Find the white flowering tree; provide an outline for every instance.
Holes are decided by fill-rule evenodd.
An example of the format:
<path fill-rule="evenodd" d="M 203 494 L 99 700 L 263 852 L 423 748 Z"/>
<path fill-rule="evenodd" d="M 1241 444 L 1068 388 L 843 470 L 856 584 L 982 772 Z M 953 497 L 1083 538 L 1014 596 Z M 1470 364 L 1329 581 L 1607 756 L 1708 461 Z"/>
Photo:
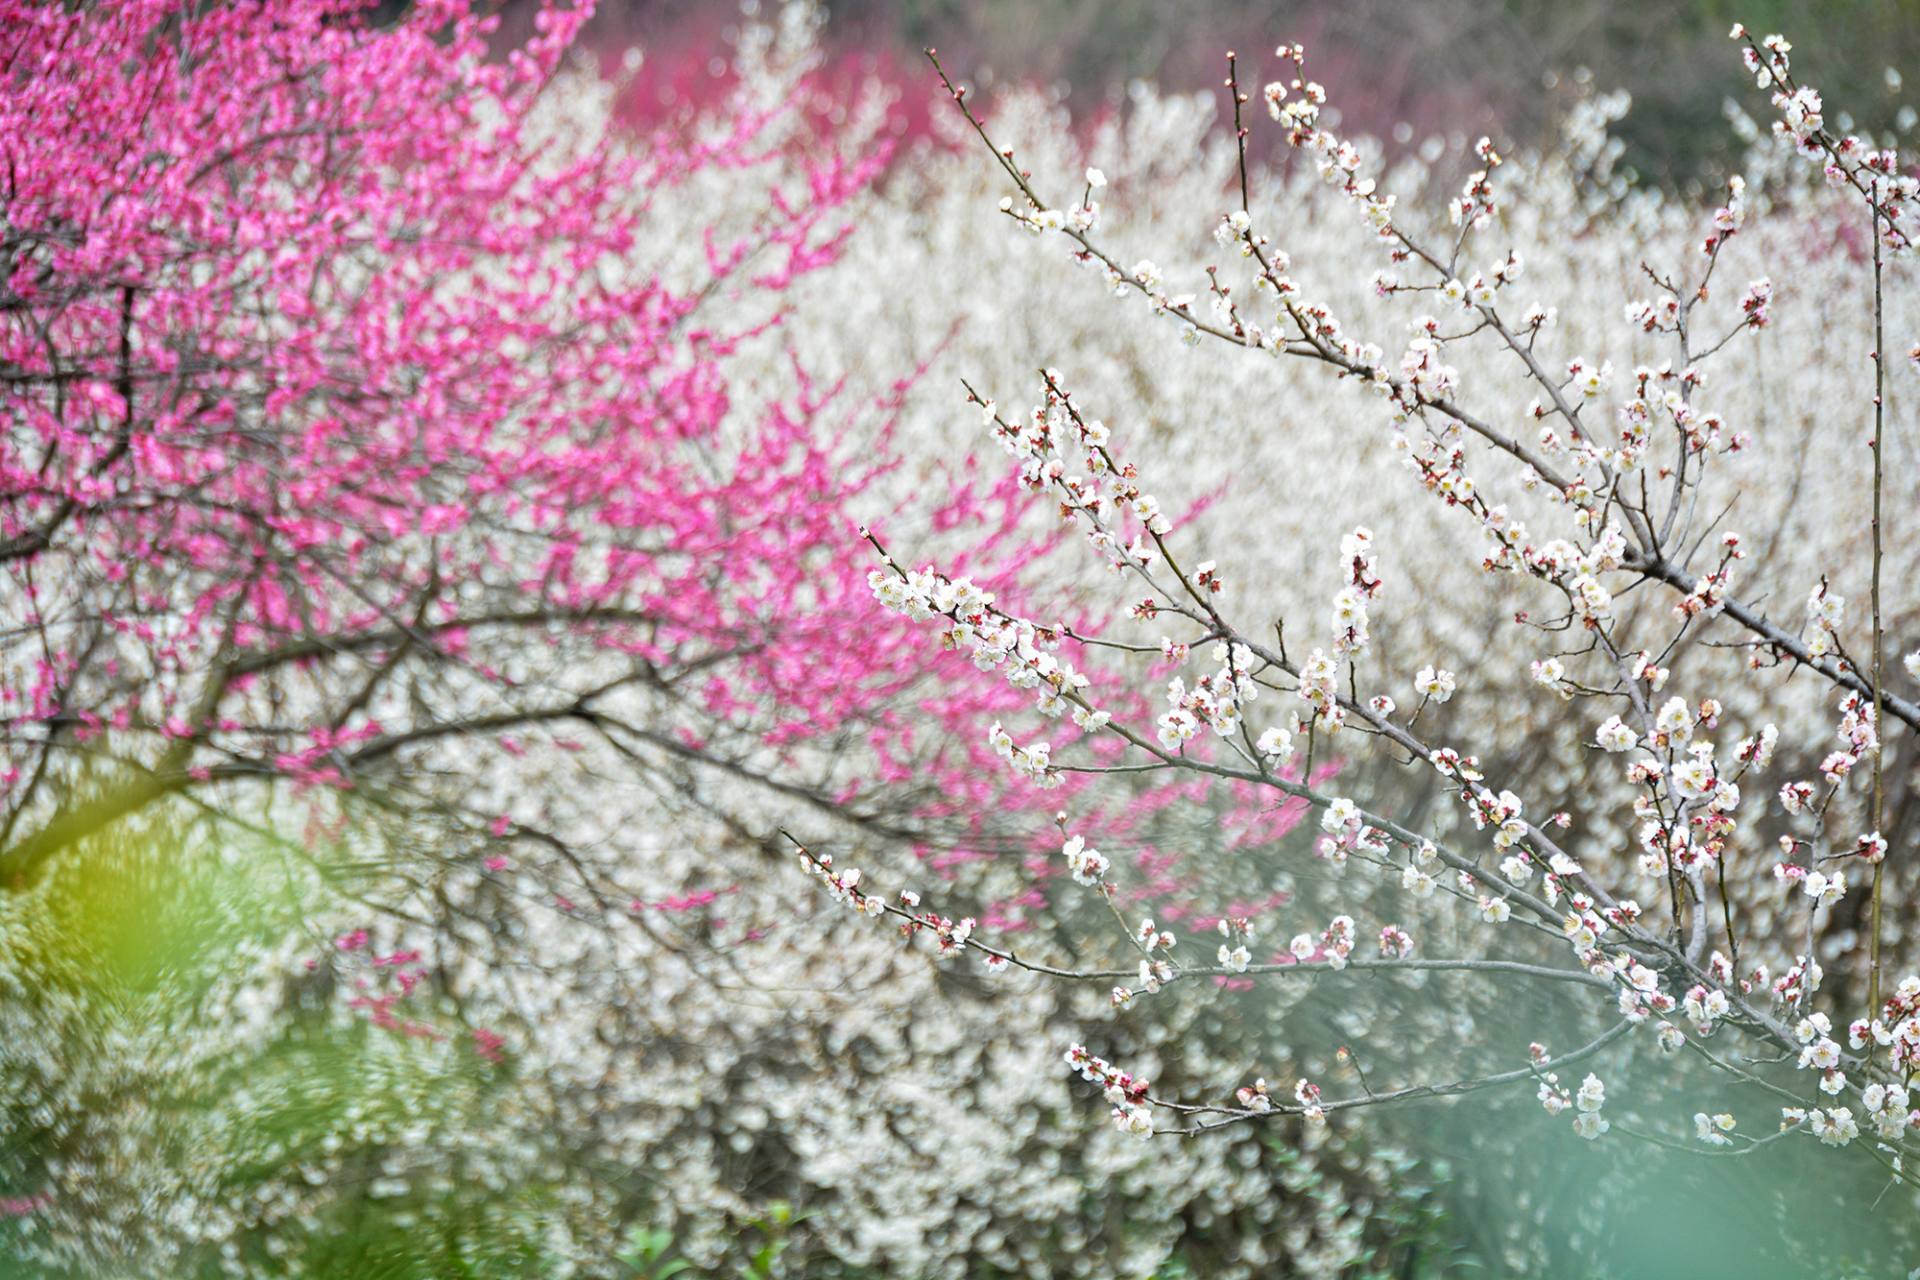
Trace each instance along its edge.
<path fill-rule="evenodd" d="M 1558 991 L 1554 1005 L 1590 1011 L 1578 1039 L 1449 1054 L 1475 1069 L 1382 1080 L 1342 1046 L 1339 1079 L 1247 1080 L 1229 1097 L 1179 1097 L 1080 1045 L 1064 1046 L 1069 1067 L 1102 1091 L 1120 1130 L 1193 1135 L 1498 1088 L 1526 1089 L 1584 1139 L 1611 1133 L 1730 1156 L 1812 1136 L 1911 1186 L 1912 1075 L 1920 1068 L 1920 981 L 1900 940 L 1914 849 L 1901 751 L 1920 722 L 1911 579 L 1886 570 L 1910 558 L 1896 526 L 1915 489 L 1894 458 L 1885 329 L 1920 190 L 1887 149 L 1828 128 L 1818 91 L 1794 81 L 1785 40 L 1735 30 L 1748 67 L 1779 113 L 1776 137 L 1818 165 L 1834 195 L 1778 198 L 1780 216 L 1840 243 L 1867 350 L 1794 352 L 1793 359 L 1849 367 L 1822 433 L 1843 440 L 1845 475 L 1805 475 L 1791 450 L 1755 477 L 1750 425 L 1714 407 L 1723 367 L 1742 385 L 1759 372 L 1737 354 L 1773 324 L 1776 287 L 1767 275 L 1729 284 L 1722 264 L 1750 224 L 1744 177 L 1683 249 L 1624 267 L 1625 351 L 1576 354 L 1561 344 L 1558 307 L 1526 301 L 1516 241 L 1562 217 L 1570 272 L 1581 266 L 1567 201 L 1507 176 L 1490 141 L 1442 216 L 1426 221 L 1400 207 L 1370 162 L 1373 148 L 1335 134 L 1298 45 L 1278 49 L 1283 74 L 1256 93 L 1227 56 L 1237 171 L 1214 235 L 1225 261 L 1193 273 L 1191 288 L 1104 239 L 1106 176 L 1094 167 L 1064 190 L 999 143 L 943 69 L 940 79 L 1011 187 L 998 209 L 1157 318 L 1178 341 L 1233 361 L 1272 358 L 1351 386 L 1342 420 L 1380 422 L 1414 485 L 1472 537 L 1453 541 L 1470 566 L 1415 566 L 1468 584 L 1525 639 L 1519 683 L 1497 668 L 1409 652 L 1403 624 L 1391 662 L 1373 644 L 1373 611 L 1392 612 L 1391 570 L 1373 533 L 1322 507 L 1306 517 L 1339 559 L 1328 624 L 1304 626 L 1274 604 L 1291 588 L 1221 567 L 1273 562 L 1201 518 L 1190 537 L 1155 494 L 1153 450 L 1047 368 L 1031 409 L 1010 410 L 970 383 L 966 398 L 1040 502 L 1082 533 L 1107 571 L 1136 626 L 1095 631 L 1018 611 L 869 530 L 875 596 L 1035 695 L 1034 721 L 981 726 L 1009 768 L 1044 785 L 1089 772 L 1120 786 L 1153 775 L 1219 779 L 1319 813 L 1318 860 L 1352 903 L 1325 919 L 1290 919 L 1287 905 L 1189 918 L 1217 935 L 1201 954 L 1163 923 L 1131 917 L 1131 859 L 1093 847 L 1069 807 L 1058 816 L 1058 865 L 1098 903 L 1122 960 L 1091 965 L 950 920 L 917 894 L 892 897 L 805 842 L 799 859 L 841 901 L 998 972 L 1109 985 L 1117 1007 L 1190 985 L 1450 974 L 1500 1000 L 1523 983 Z M 1267 203 L 1245 156 L 1256 100 L 1374 239 L 1377 263 L 1289 255 L 1289 209 Z M 1737 533 L 1733 498 L 1790 488 L 1799 523 L 1848 531 L 1791 609 L 1778 606 L 1770 560 L 1799 572 L 1788 520 L 1756 540 Z M 1336 306 L 1356 269 L 1411 328 L 1404 341 L 1345 322 Z M 1550 711 L 1537 769 L 1510 748 L 1527 691 Z M 1232 487 L 1219 422 L 1186 422 L 1176 432 L 1209 437 L 1217 484 Z M 1711 1100 L 1689 1115 L 1655 1084 L 1704 1080 Z M 1086 670 L 1094 652 L 1108 671 L 1133 661 L 1164 696 Z M 1571 787 L 1550 743 L 1565 723 L 1579 725 Z M 1338 791 L 1316 768 L 1339 760 Z"/>

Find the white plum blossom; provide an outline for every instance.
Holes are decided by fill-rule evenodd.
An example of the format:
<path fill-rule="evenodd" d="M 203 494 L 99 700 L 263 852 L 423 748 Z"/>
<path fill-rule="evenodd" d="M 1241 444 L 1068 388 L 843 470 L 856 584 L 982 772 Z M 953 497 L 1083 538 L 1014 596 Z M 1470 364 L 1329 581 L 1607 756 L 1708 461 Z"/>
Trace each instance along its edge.
<path fill-rule="evenodd" d="M 1276 726 L 1263 731 L 1255 746 L 1262 756 L 1275 760 L 1283 765 L 1290 761 L 1295 753 L 1292 735 L 1288 730 Z"/>
<path fill-rule="evenodd" d="M 1693 1120 L 1697 1139 L 1702 1143 L 1712 1146 L 1722 1146 L 1729 1145 L 1731 1140 L 1726 1135 L 1735 1128 L 1735 1119 L 1730 1113 L 1717 1113 L 1710 1116 L 1705 1112 L 1694 1114 Z"/>
<path fill-rule="evenodd" d="M 1414 690 L 1423 697 L 1441 703 L 1448 701 L 1456 690 L 1456 680 L 1452 672 L 1429 665 L 1417 671 L 1414 681 Z"/>

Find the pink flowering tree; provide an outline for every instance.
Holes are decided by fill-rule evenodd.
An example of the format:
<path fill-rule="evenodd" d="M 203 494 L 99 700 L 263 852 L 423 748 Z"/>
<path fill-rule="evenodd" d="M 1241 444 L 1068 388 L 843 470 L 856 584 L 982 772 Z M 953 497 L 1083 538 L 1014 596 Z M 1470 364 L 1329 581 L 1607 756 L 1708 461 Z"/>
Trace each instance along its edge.
<path fill-rule="evenodd" d="M 971 652 L 930 652 L 920 627 L 873 599 L 858 520 L 883 520 L 1025 608 L 1059 608 L 1048 629 L 1004 637 L 1023 656 L 1102 624 L 1090 606 L 1018 586 L 1051 542 L 1023 525 L 1016 485 L 948 463 L 905 477 L 893 433 L 906 383 L 874 395 L 815 377 L 785 345 L 789 294 L 836 263 L 887 149 L 750 107 L 631 135 L 555 122 L 548 101 L 587 11 L 544 7 L 524 48 L 494 48 L 494 24 L 458 2 L 417 6 L 391 29 L 370 29 L 357 1 L 303 0 L 193 11 L 132 0 L 76 9 L 4 5 L 4 434 L 0 434 L 0 875 L 8 919 L 55 923 L 17 933 L 2 978 L 37 1052 L 5 1055 L 0 1081 L 17 1116 L 1 1171 L 22 1247 L 82 1268 L 179 1268 L 210 1240 L 253 1249 L 294 1216 L 320 1223 L 368 1167 L 432 1155 L 406 1133 L 428 1112 L 484 1138 L 443 1157 L 492 1186 L 586 1150 L 631 1158 L 638 1121 L 572 1065 L 605 1043 L 664 1076 L 682 1041 L 737 1042 L 740 1062 L 825 1051 L 809 1008 L 776 1025 L 716 1018 L 712 976 L 808 923 L 700 856 L 713 827 L 747 848 L 780 847 L 780 823 L 909 851 L 941 896 L 904 924 L 958 955 L 977 927 L 1005 937 L 1039 930 L 1051 895 L 1098 864 L 1006 874 L 1044 849 L 1050 815 L 1084 785 L 1056 769 L 1009 776 L 975 725 L 1029 705 Z M 85 926 L 129 915 L 88 909 L 87 886 L 119 886 L 172 915 L 203 894 L 227 898 L 193 946 L 221 938 L 268 977 L 219 975 L 222 1009 L 286 1000 L 287 1018 L 128 1038 L 104 1032 Z M 1209 781 L 1108 790 L 1079 808 L 1078 828 L 1130 842 L 1141 878 L 1132 900 L 1177 923 L 1235 904 L 1167 853 L 1163 814 L 1205 800 L 1235 841 L 1280 839 L 1307 809 L 1272 810 L 1259 788 Z M 164 1199 L 194 1225 L 145 1253 L 106 1227 L 156 1194 L 137 1177 L 85 1177 L 86 1168 L 153 1170 L 172 1139 L 98 1112 L 90 1098 L 138 1092 L 215 1099 L 194 1142 L 256 1158 L 276 1193 L 267 1204 L 217 1170 L 166 1166 Z M 346 1011 L 324 1074 L 380 1116 L 377 1136 L 343 1141 L 326 1114 L 261 1147 L 270 1120 L 224 1102 L 240 1073 L 301 1083 L 309 1014 Z M 598 1184 L 578 1199 L 570 1230 L 653 1210 Z M 665 996 L 622 937 L 698 974 L 698 991 Z M 297 870 L 292 897 L 226 867 L 235 850 Z M 658 831 L 623 831 L 632 790 L 659 795 Z M 1086 758 L 1115 762 L 1124 748 L 1087 719 Z M 898 502 L 930 480 L 947 495 L 931 511 Z M 527 995 L 524 974 L 541 966 L 565 978 Z M 669 839 L 696 846 L 693 856 L 644 855 Z M 1253 918 L 1274 903 L 1264 892 L 1233 908 Z M 517 1095 L 481 1085 L 523 1070 Z M 729 194 L 703 223 L 705 184 Z"/>
<path fill-rule="evenodd" d="M 900 541 L 872 537 L 875 596 L 1034 695 L 1032 712 L 979 726 L 1006 766 L 1022 778 L 1210 778 L 1316 813 L 1318 878 L 1343 887 L 1330 919 L 1285 904 L 1260 923 L 1225 905 L 1203 916 L 1204 943 L 1129 908 L 1139 875 L 1079 826 L 1075 797 L 1058 817 L 1059 859 L 1097 903 L 1110 934 L 1077 939 L 1071 952 L 975 934 L 965 942 L 988 966 L 1110 986 L 1118 1006 L 1199 984 L 1366 985 L 1392 980 L 1457 1027 L 1470 1011 L 1549 1005 L 1536 1033 L 1411 1049 L 1383 1031 L 1373 1041 L 1281 1046 L 1293 1078 L 1257 1067 L 1222 1096 L 1182 1096 L 1079 1044 L 1059 1046 L 1127 1133 L 1201 1135 L 1253 1125 L 1300 1125 L 1416 1099 L 1523 1090 L 1581 1138 L 1621 1137 L 1724 1157 L 1817 1138 L 1878 1179 L 1911 1185 L 1920 1049 L 1920 959 L 1902 942 L 1916 850 L 1907 811 L 1920 670 L 1914 590 L 1883 571 L 1914 486 L 1895 472 L 1885 301 L 1911 251 L 1920 185 L 1889 150 L 1831 128 L 1819 92 L 1794 80 L 1786 41 L 1734 28 L 1747 67 L 1780 114 L 1776 134 L 1816 165 L 1831 189 L 1810 218 L 1852 229 L 1871 350 L 1806 356 L 1857 361 L 1857 394 L 1831 426 L 1858 440 L 1857 472 L 1819 520 L 1858 525 L 1857 555 L 1812 583 L 1775 583 L 1732 524 L 1730 470 L 1751 437 L 1712 408 L 1714 358 L 1772 322 L 1773 281 L 1717 278 L 1724 248 L 1750 224 L 1746 184 L 1736 176 L 1684 259 L 1640 264 L 1638 293 L 1618 299 L 1649 358 L 1633 369 L 1557 348 L 1554 313 L 1521 301 L 1521 260 L 1501 240 L 1510 202 L 1499 152 L 1483 138 L 1465 183 L 1430 219 L 1405 208 L 1368 167 L 1369 148 L 1335 132 L 1299 45 L 1280 46 L 1276 77 L 1258 88 L 1229 53 L 1226 83 L 1241 164 L 1214 233 L 1221 257 L 1182 292 L 1153 261 L 1124 262 L 1100 234 L 1107 176 L 1028 173 L 942 68 L 940 80 L 1009 183 L 999 209 L 1017 228 L 1055 241 L 1113 295 L 1165 318 L 1171 340 L 1234 360 L 1275 359 L 1349 383 L 1358 421 L 1378 422 L 1411 475 L 1407 501 L 1434 500 L 1478 532 L 1487 604 L 1530 635 L 1527 681 L 1558 717 L 1579 717 L 1588 761 L 1573 806 L 1550 812 L 1523 766 L 1490 777 L 1475 743 L 1499 727 L 1454 715 L 1473 670 L 1383 670 L 1372 654 L 1371 616 L 1393 608 L 1392 574 L 1371 533 L 1323 512 L 1338 567 L 1325 620 L 1273 616 L 1260 586 L 1221 569 L 1248 549 L 1196 541 L 1153 494 L 1154 460 L 1117 405 L 1086 404 L 1057 369 L 1040 370 L 1031 408 L 1010 408 L 969 385 L 966 400 L 1036 500 L 1081 534 L 1120 590 L 1086 589 L 1134 620 L 1097 633 L 1063 632 Z M 1378 236 L 1370 291 L 1407 309 L 1410 337 L 1355 331 L 1314 281 L 1356 264 L 1289 259 L 1287 210 L 1260 207 L 1245 150 L 1262 114 Z M 1449 353 L 1491 344 L 1531 396 L 1522 413 L 1459 377 Z M 1812 682 L 1830 708 L 1816 733 L 1785 737 L 1766 716 Z M 1125 749 L 1115 760 L 1060 749 L 1045 722 L 1064 719 Z M 909 914 L 878 886 L 833 886 L 869 914 Z M 1104 677 L 1075 668 L 1067 644 L 1113 657 Z M 1251 889 L 1264 872 L 1252 858 L 1234 869 Z M 1315 770 L 1342 759 L 1338 787 Z"/>
<path fill-rule="evenodd" d="M 527 839 L 564 862 L 565 838 L 516 819 L 470 784 L 474 763 L 593 743 L 624 758 L 711 759 L 764 779 L 796 743 L 846 736 L 944 770 L 982 751 L 908 751 L 881 710 L 939 666 L 873 608 L 850 556 L 851 507 L 888 474 L 888 406 L 791 370 L 783 391 L 743 398 L 728 362 L 750 344 L 778 344 L 783 290 L 833 261 L 848 229 L 843 210 L 883 159 L 772 131 L 767 114 L 744 115 L 719 134 L 635 144 L 544 136 L 526 123 L 587 11 L 543 8 L 532 43 L 493 59 L 484 44 L 494 24 L 452 4 L 418 6 L 392 31 L 369 31 L 354 4 L 299 2 L 194 15 L 143 2 L 67 11 L 23 4 L 7 13 L 6 290 L 0 318 L 8 422 L 0 446 L 0 562 L 4 571 L 0 873 L 18 885 L 81 837 L 162 801 L 283 830 L 288 815 L 334 833 L 350 812 L 428 818 L 481 844 Z M 648 200 L 716 171 L 763 190 L 757 219 L 707 230 L 699 279 L 671 285 L 646 266 L 661 251 Z M 1004 503 L 989 491 L 961 494 L 934 519 L 987 530 L 983 568 L 1011 572 L 1033 549 L 1006 536 Z M 791 782 L 812 802 L 868 817 L 858 785 Z M 626 901 L 580 864 L 570 872 L 575 898 Z M 963 679 L 943 691 L 951 715 L 992 687 Z"/>

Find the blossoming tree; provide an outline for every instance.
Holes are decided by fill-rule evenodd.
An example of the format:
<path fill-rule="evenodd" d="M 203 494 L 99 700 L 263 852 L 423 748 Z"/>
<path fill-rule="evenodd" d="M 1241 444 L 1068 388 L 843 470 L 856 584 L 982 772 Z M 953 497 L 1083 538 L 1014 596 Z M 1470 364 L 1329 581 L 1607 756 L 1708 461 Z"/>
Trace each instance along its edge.
<path fill-rule="evenodd" d="M 744 344 L 776 340 L 782 290 L 833 260 L 847 228 L 835 216 L 880 162 L 817 144 L 782 190 L 791 148 L 765 152 L 768 118 L 741 118 L 718 140 L 630 148 L 528 132 L 526 117 L 588 11 L 543 9 L 535 41 L 492 63 L 483 43 L 493 25 L 457 5 L 420 6 L 394 31 L 369 32 L 352 4 L 304 3 L 179 18 L 167 5 L 127 4 L 67 13 L 26 4 L 9 13 L 5 471 L 0 496 L 7 603 L 3 872 L 19 884 L 75 839 L 166 797 L 234 819 L 263 802 L 326 808 L 330 792 L 446 821 L 481 841 L 541 837 L 435 779 L 451 748 L 524 756 L 530 740 L 592 739 L 626 753 L 718 756 L 744 740 L 767 747 L 849 731 L 925 669 L 899 628 L 845 628 L 838 612 L 865 595 L 856 572 L 825 553 L 846 541 L 844 506 L 887 470 L 885 450 L 855 453 L 852 431 L 885 431 L 886 403 L 859 404 L 797 371 L 751 424 L 740 421 L 726 363 Z M 758 218 L 707 237 L 703 279 L 678 287 L 651 273 L 645 194 L 726 169 L 766 177 Z M 955 502 L 941 521 L 992 520 L 991 495 Z M 587 879 L 574 885 L 586 899 L 619 896 Z"/>
<path fill-rule="evenodd" d="M 1535 1044 L 1511 1060 L 1464 1076 L 1371 1080 L 1342 1046 L 1343 1081 L 1248 1079 L 1232 1098 L 1177 1098 L 1076 1044 L 1066 1063 L 1103 1093 L 1122 1130 L 1190 1134 L 1508 1086 L 1529 1088 L 1584 1139 L 1621 1129 L 1652 1141 L 1739 1153 L 1803 1134 L 1864 1154 L 1902 1183 L 1917 1113 L 1908 1089 L 1920 1061 L 1920 983 L 1887 920 L 1912 835 L 1888 816 L 1898 750 L 1920 721 L 1908 681 L 1920 679 L 1920 654 L 1888 629 L 1913 603 L 1883 572 L 1890 527 L 1912 485 L 1892 478 L 1883 300 L 1909 250 L 1917 183 L 1886 149 L 1829 129 L 1819 92 L 1794 81 L 1786 40 L 1733 31 L 1748 67 L 1781 115 L 1776 130 L 1840 193 L 1821 213 L 1855 222 L 1872 332 L 1852 403 L 1833 408 L 1857 443 L 1850 499 L 1821 518 L 1860 523 L 1862 555 L 1808 585 L 1804 616 L 1783 620 L 1741 581 L 1751 544 L 1729 527 L 1721 474 L 1752 439 L 1710 407 L 1714 359 L 1773 322 L 1770 278 L 1724 289 L 1715 268 L 1750 219 L 1745 181 L 1736 175 L 1686 261 L 1644 263 L 1626 319 L 1661 354 L 1620 375 L 1607 357 L 1554 351 L 1554 310 L 1520 302 L 1521 259 L 1500 241 L 1510 202 L 1497 149 L 1482 139 L 1473 171 L 1433 226 L 1402 208 L 1366 165 L 1368 149 L 1335 133 L 1299 45 L 1277 50 L 1284 72 L 1255 93 L 1230 54 L 1226 82 L 1239 156 L 1237 196 L 1214 232 L 1226 259 L 1182 294 L 1149 259 L 1127 265 L 1101 242 L 1105 173 L 1091 168 L 1062 195 L 999 144 L 943 69 L 942 82 L 1013 188 L 999 209 L 1020 228 L 1056 240 L 1119 299 L 1138 299 L 1189 345 L 1316 366 L 1371 398 L 1417 486 L 1482 534 L 1477 562 L 1491 599 L 1533 638 L 1528 683 L 1587 723 L 1589 813 L 1530 808 L 1525 776 L 1488 778 L 1473 742 L 1498 727 L 1453 719 L 1446 705 L 1474 678 L 1435 662 L 1392 672 L 1370 662 L 1372 612 L 1391 606 L 1390 574 L 1367 527 L 1337 532 L 1339 574 L 1326 631 L 1305 633 L 1218 567 L 1231 550 L 1188 544 L 1150 490 L 1153 463 L 1049 367 L 1030 411 L 1011 411 L 970 385 L 966 395 L 1027 486 L 1085 536 L 1147 634 L 1085 633 L 1023 615 L 980 586 L 872 533 L 875 596 L 1036 694 L 1034 712 L 1125 743 L 1119 763 L 1078 759 L 1006 716 L 983 728 L 1008 767 L 1044 784 L 1077 774 L 1192 774 L 1226 779 L 1320 811 L 1319 859 L 1351 886 L 1352 907 L 1274 947 L 1247 918 L 1219 912 L 1217 952 L 1194 957 L 1162 923 L 1119 919 L 1124 966 L 1090 969 L 976 934 L 964 941 L 990 970 L 1024 967 L 1054 979 L 1113 982 L 1113 1002 L 1127 1005 L 1176 984 L 1451 972 L 1496 989 L 1535 982 L 1578 993 L 1608 1015 L 1574 1046 Z M 1414 308 L 1400 352 L 1344 323 L 1311 283 L 1322 263 L 1289 258 L 1284 214 L 1257 206 L 1245 153 L 1257 101 L 1377 238 L 1376 296 Z M 1430 772 L 1451 802 L 1415 821 L 1316 785 L 1309 766 L 1336 753 Z M 1639 1046 L 1695 1066 L 1724 1096 L 1689 1118 L 1609 1105 L 1615 1066 L 1658 1105 Z M 1157 716 L 1118 705 L 1128 690 L 1079 671 L 1067 655 L 1103 647 L 1119 655 L 1153 655 L 1175 668 Z M 1452 353 L 1488 343 L 1506 355 L 1532 402 L 1480 408 Z M 1787 739 L 1763 714 L 1794 673 L 1825 685 L 1834 713 L 1816 737 Z M 1128 877 L 1078 831 L 1062 812 L 1060 856 L 1079 882 L 1119 910 Z M 1478 930 L 1432 929 L 1467 941 L 1463 954 L 1430 954 L 1399 912 L 1421 912 L 1446 899 Z M 801 861 L 862 911 L 911 915 L 871 886 L 848 885 L 810 848 Z M 1850 620 L 1834 583 L 1844 577 L 1867 596 Z M 1615 801 L 1630 818 L 1624 843 L 1604 808 Z"/>
<path fill-rule="evenodd" d="M 15 904 L 57 875 L 85 882 L 102 834 L 185 822 L 314 867 L 314 891 L 348 889 L 374 918 L 421 927 L 446 948 L 381 947 L 362 929 L 310 950 L 341 970 L 360 1015 L 398 1036 L 445 1037 L 407 998 L 423 981 L 461 995 L 543 909 L 580 934 L 666 907 L 692 913 L 719 890 L 657 881 L 601 828 L 613 815 L 574 796 L 616 770 L 730 815 L 784 802 L 898 839 L 941 828 L 951 845 L 991 840 L 994 810 L 1020 796 L 980 769 L 985 747 L 900 730 L 895 705 L 969 716 L 1008 697 L 954 661 L 934 662 L 868 598 L 846 507 L 888 472 L 888 396 L 868 401 L 791 368 L 770 388 L 729 377 L 740 351 L 778 342 L 784 291 L 840 252 L 847 209 L 883 159 L 749 112 L 688 137 L 555 136 L 535 115 L 589 9 L 542 9 L 533 41 L 496 59 L 486 45 L 495 24 L 457 3 L 418 6 L 391 30 L 369 28 L 359 4 L 316 0 L 192 12 L 139 0 L 70 10 L 21 3 L 5 10 L 5 286 L 0 298 L 0 594 L 0 879 Z M 26 1007 L 55 1044 L 6 1057 L 9 1096 L 47 1125 L 11 1135 L 22 1205 L 85 1236 L 108 1188 L 45 1164 L 73 1137 L 74 1075 L 60 1066 L 62 1018 Z M 649 204 L 716 172 L 742 192 L 709 228 L 657 225 Z M 991 531 L 1004 504 L 990 491 L 946 504 L 942 524 Z M 661 239 L 698 246 L 696 279 L 668 283 Z M 499 1061 L 501 1037 L 483 1025 L 461 1039 L 478 1061 Z M 986 556 L 1002 572 L 1035 550 L 1005 536 Z"/>

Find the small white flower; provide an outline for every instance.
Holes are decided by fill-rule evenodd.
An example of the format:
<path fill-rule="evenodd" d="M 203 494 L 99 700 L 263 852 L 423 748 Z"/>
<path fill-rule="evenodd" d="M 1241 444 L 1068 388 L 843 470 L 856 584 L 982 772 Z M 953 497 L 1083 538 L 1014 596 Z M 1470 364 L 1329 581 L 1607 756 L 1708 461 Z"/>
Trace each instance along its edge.
<path fill-rule="evenodd" d="M 1844 1146 L 1858 1135 L 1858 1127 L 1849 1108 L 1841 1107 L 1824 1110 L 1815 1109 L 1808 1114 L 1808 1125 L 1824 1145 Z"/>
<path fill-rule="evenodd" d="M 1150 1111 L 1144 1107 L 1127 1105 L 1115 1109 L 1113 1114 L 1116 1127 L 1125 1133 L 1144 1138 L 1150 1137 L 1155 1129 Z"/>
<path fill-rule="evenodd" d="M 1798 1063 L 1803 1070 L 1809 1069 L 1824 1071 L 1837 1067 L 1840 1059 L 1839 1045 L 1831 1039 L 1824 1036 L 1803 1048 Z"/>
<path fill-rule="evenodd" d="M 1815 899 L 1818 905 L 1826 906 L 1838 901 L 1843 897 L 1846 891 L 1844 873 L 1836 872 L 1831 877 L 1819 872 L 1810 872 L 1803 881 L 1803 890 L 1807 896 Z"/>
<path fill-rule="evenodd" d="M 1655 717 L 1655 729 L 1677 742 L 1684 743 L 1690 739 L 1694 725 L 1693 716 L 1684 699 L 1674 696 L 1663 705 Z"/>
<path fill-rule="evenodd" d="M 1437 887 L 1434 877 L 1418 866 L 1410 864 L 1403 870 L 1401 880 L 1402 886 L 1416 898 L 1426 898 L 1432 896 Z"/>
<path fill-rule="evenodd" d="M 1322 817 L 1321 825 L 1324 831 L 1337 834 L 1347 829 L 1350 824 L 1358 822 L 1359 814 L 1356 804 L 1350 799 L 1345 797 L 1336 797 L 1327 807 Z"/>
<path fill-rule="evenodd" d="M 1733 1116 L 1723 1113 L 1711 1117 L 1705 1113 L 1696 1113 L 1693 1118 L 1697 1139 L 1706 1144 L 1714 1146 L 1729 1145 L 1730 1141 L 1722 1130 L 1731 1130 L 1734 1125 Z"/>
<path fill-rule="evenodd" d="M 1291 732 L 1275 726 L 1263 732 L 1255 745 L 1261 755 L 1274 759 L 1285 765 L 1295 753 Z"/>
<path fill-rule="evenodd" d="M 1670 778 L 1676 791 L 1686 800 L 1699 800 L 1713 793 L 1717 784 L 1712 764 L 1709 760 L 1698 756 L 1693 756 L 1674 765 L 1670 772 Z"/>
<path fill-rule="evenodd" d="M 1608 717 L 1599 727 L 1596 737 L 1597 745 L 1611 753 L 1619 753 L 1631 750 L 1638 743 L 1638 735 L 1616 715 Z"/>

